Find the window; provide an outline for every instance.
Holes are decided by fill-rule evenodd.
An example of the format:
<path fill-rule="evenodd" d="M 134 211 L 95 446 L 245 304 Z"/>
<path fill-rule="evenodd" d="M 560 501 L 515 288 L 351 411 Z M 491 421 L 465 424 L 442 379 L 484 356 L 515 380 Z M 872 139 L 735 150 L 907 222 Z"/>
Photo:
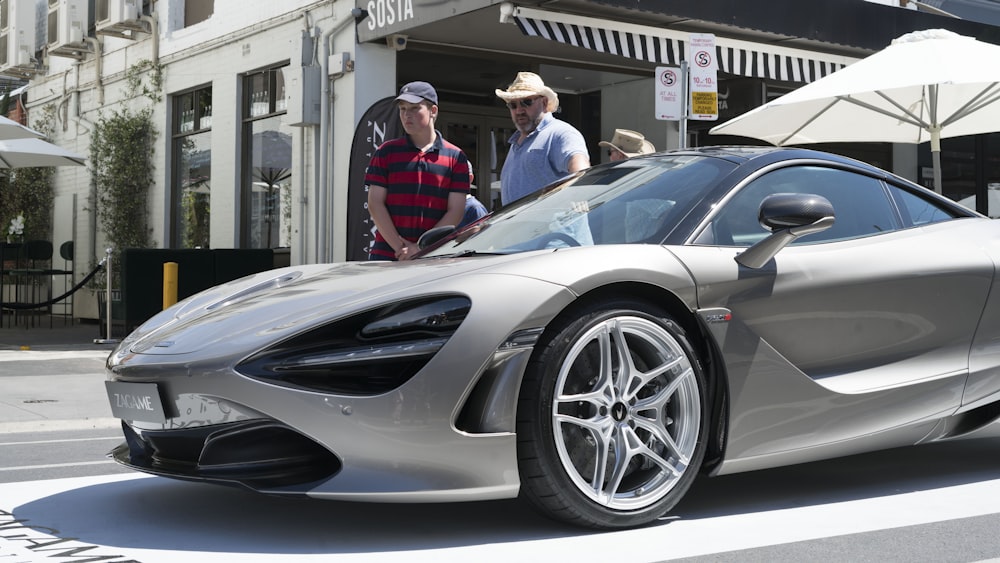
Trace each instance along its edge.
<path fill-rule="evenodd" d="M 769 172 L 747 184 L 727 202 L 712 223 L 715 244 L 730 246 L 750 246 L 770 234 L 758 221 L 759 206 L 766 196 L 777 193 L 800 193 L 820 195 L 829 200 L 833 206 L 836 219 L 832 227 L 824 231 L 803 237 L 794 243 L 803 244 L 857 238 L 899 229 L 901 225 L 900 219 L 884 185 L 878 179 L 843 170 L 816 166 L 792 166 Z"/>
<path fill-rule="evenodd" d="M 214 0 L 188 0 L 184 2 L 184 27 L 188 27 L 206 20 L 213 15 L 214 9 Z"/>
<path fill-rule="evenodd" d="M 208 87 L 182 94 L 173 97 L 173 150 L 175 165 L 172 205 L 173 225 L 173 240 L 175 248 L 208 248 L 210 243 L 211 153 L 212 89 Z"/>
<path fill-rule="evenodd" d="M 894 186 L 890 188 L 894 198 L 897 202 L 905 221 L 912 225 L 917 226 L 948 220 L 958 216 L 949 210 L 943 209 L 933 202 Z"/>
<path fill-rule="evenodd" d="M 244 80 L 243 135 L 244 157 L 243 190 L 243 220 L 242 246 L 246 248 L 270 248 L 290 246 L 291 234 L 291 183 L 292 143 L 291 127 L 286 125 L 284 80 L 281 68 L 276 67 L 245 75 Z"/>

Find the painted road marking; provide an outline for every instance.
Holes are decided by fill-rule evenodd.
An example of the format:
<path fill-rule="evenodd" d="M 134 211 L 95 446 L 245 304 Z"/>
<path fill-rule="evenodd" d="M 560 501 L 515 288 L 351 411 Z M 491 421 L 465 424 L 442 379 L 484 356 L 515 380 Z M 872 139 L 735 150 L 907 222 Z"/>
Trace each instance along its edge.
<path fill-rule="evenodd" d="M 0 362 L 11 361 L 37 361 L 56 360 L 79 359 L 93 359 L 106 360 L 110 354 L 109 350 L 88 350 L 66 351 L 47 351 L 25 350 L 0 350 Z"/>
<path fill-rule="evenodd" d="M 71 467 L 82 466 L 108 464 L 116 463 L 112 460 L 101 460 L 99 461 L 72 462 L 53 464 L 32 465 L 24 466 L 0 467 L 0 472 L 5 471 L 33 470 L 38 469 L 45 469 Z"/>
<path fill-rule="evenodd" d="M 117 435 L 115 436 L 80 438 L 64 439 L 42 440 L 11 442 L 0 442 L 0 446 L 18 446 L 29 445 L 52 444 L 90 441 L 113 440 L 121 441 L 123 436 Z"/>
<path fill-rule="evenodd" d="M 31 432 L 52 431 L 91 430 L 120 429 L 122 424 L 119 419 L 109 417 L 105 418 L 92 418 L 69 420 L 52 420 L 46 419 L 0 423 L 0 434 L 27 433 Z"/>

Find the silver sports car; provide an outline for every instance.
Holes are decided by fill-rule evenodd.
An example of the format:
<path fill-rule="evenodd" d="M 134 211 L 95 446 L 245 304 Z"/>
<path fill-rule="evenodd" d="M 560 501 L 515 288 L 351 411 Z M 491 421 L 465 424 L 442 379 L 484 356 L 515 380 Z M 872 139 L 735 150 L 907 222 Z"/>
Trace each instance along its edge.
<path fill-rule="evenodd" d="M 297 266 L 260 273 L 200 293 L 153 317 L 122 342 L 107 361 L 107 389 L 114 414 L 123 420 L 125 442 L 111 453 L 120 464 L 161 476 L 242 486 L 264 493 L 374 502 L 449 502 L 522 497 L 553 519 L 601 529 L 644 525 L 664 515 L 682 498 L 699 472 L 717 476 L 893 447 L 997 433 L 1000 414 L 1000 224 L 874 166 L 817 151 L 755 147 L 716 147 L 663 153 L 592 167 L 455 233 L 446 228 L 427 233 L 420 258 L 400 263 L 369 262 Z"/>

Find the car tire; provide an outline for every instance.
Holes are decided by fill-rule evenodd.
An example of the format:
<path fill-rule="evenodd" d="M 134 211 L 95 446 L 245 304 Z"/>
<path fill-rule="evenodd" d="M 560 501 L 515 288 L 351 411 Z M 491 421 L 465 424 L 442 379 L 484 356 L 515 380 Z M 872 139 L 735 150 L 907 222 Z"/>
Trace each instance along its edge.
<path fill-rule="evenodd" d="M 634 299 L 612 299 L 598 302 L 554 322 L 541 337 L 527 367 L 518 402 L 517 432 L 521 495 L 548 517 L 571 524 L 603 529 L 629 528 L 650 523 L 664 515 L 683 497 L 696 476 L 705 454 L 708 434 L 709 407 L 706 396 L 707 383 L 699 361 L 680 326 L 659 308 Z"/>

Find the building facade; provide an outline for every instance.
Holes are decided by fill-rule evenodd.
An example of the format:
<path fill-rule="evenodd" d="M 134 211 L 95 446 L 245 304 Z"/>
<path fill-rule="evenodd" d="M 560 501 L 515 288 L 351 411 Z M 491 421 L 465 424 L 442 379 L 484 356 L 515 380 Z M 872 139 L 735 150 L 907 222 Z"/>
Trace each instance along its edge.
<path fill-rule="evenodd" d="M 283 248 L 293 264 L 362 259 L 371 234 L 360 177 L 374 147 L 400 131 L 391 101 L 401 83 L 423 79 L 435 85 L 441 98 L 439 130 L 468 153 L 476 172 L 477 196 L 491 207 L 512 124 L 493 92 L 508 85 L 519 70 L 537 71 L 561 96 L 559 115 L 585 133 L 593 163 L 605 159 L 597 145 L 617 128 L 640 130 L 659 148 L 753 141 L 708 136 L 713 121 L 662 121 L 654 118 L 655 69 L 681 63 L 691 34 L 713 34 L 719 60 L 718 107 L 719 123 L 875 52 L 905 32 L 939 27 L 1000 44 L 1000 29 L 987 22 L 951 17 L 932 2 L 841 0 L 760 0 L 741 2 L 722 0 L 571 0 L 515 2 L 484 0 L 281 0 L 0 0 L 0 74 L 26 82 L 19 98 L 29 118 L 47 108 L 56 115 L 52 142 L 87 156 L 95 124 L 119 107 L 150 108 L 156 130 L 154 178 L 146 211 L 154 246 L 165 248 Z M 89 167 L 64 167 L 56 170 L 53 242 L 75 241 L 77 280 L 102 256 L 107 242 L 96 221 L 95 184 Z M 875 144 L 821 147 L 866 160 L 926 184 L 923 172 L 931 160 L 917 146 Z M 1000 170 L 955 171 L 962 158 L 950 159 L 945 152 L 945 193 L 956 198 L 985 193 L 987 183 L 1000 182 Z M 135 79 L 160 93 L 159 99 L 137 94 Z"/>

